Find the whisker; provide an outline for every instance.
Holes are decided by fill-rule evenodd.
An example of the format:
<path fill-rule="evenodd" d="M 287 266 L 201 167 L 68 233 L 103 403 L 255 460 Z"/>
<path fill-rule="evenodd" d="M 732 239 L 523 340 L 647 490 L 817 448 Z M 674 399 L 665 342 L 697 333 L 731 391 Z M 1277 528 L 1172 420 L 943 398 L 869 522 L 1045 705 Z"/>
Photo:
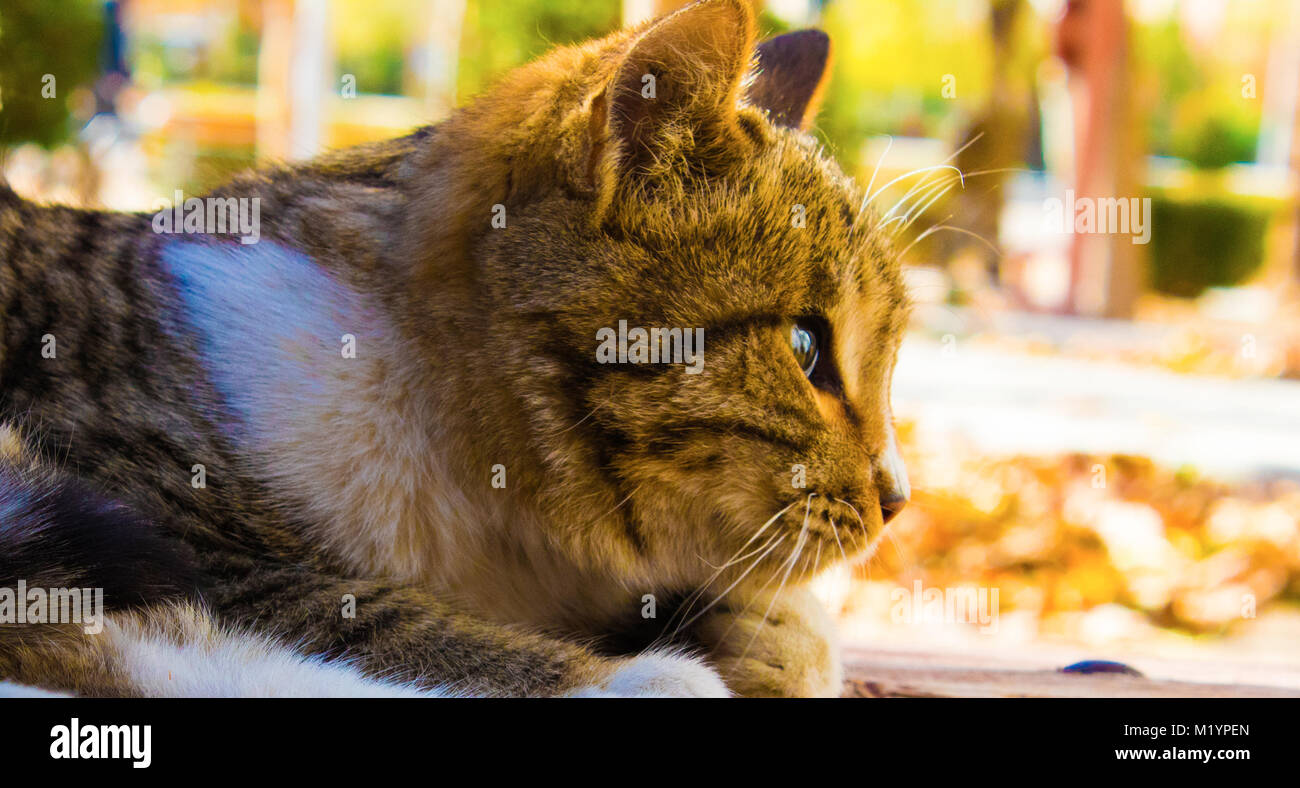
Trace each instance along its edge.
<path fill-rule="evenodd" d="M 858 212 L 859 216 L 873 198 L 873 187 L 882 164 L 888 153 L 892 147 L 893 137 L 889 136 L 885 151 L 881 155 L 876 164 L 866 190 L 866 194 Z M 969 140 L 943 160 L 940 165 L 947 164 L 984 136 L 984 132 L 980 132 Z M 914 170 L 909 176 L 918 172 Z M 887 187 L 882 187 L 882 191 Z"/>
<path fill-rule="evenodd" d="M 932 189 L 942 185 L 961 181 L 957 177 L 950 174 L 946 173 L 932 180 L 932 173 L 921 179 L 904 193 L 891 209 L 883 214 L 882 218 L 886 219 L 890 217 L 913 195 L 923 191 L 927 193 Z"/>
<path fill-rule="evenodd" d="M 870 203 L 870 198 L 877 176 L 884 161 L 892 147 L 893 137 L 889 135 L 885 150 L 882 153 L 873 169 L 872 175 L 865 192 L 854 222 L 854 226 L 850 228 L 849 239 L 851 240 L 853 236 L 853 231 L 856 227 L 857 220 L 861 218 L 862 214 Z"/>
<path fill-rule="evenodd" d="M 882 164 L 888 153 L 892 147 L 893 137 L 889 135 L 886 148 L 877 162 L 873 170 L 872 176 L 868 184 L 864 198 L 858 212 L 859 217 L 874 198 L 873 187 Z M 939 166 L 946 165 L 984 136 L 984 132 L 979 132 L 941 161 Z M 899 178 L 905 178 L 918 173 L 921 170 L 915 170 Z M 889 183 L 881 189 L 882 193 Z M 959 177 L 961 172 L 957 170 Z"/>
<path fill-rule="evenodd" d="M 917 169 L 899 176 L 885 184 L 873 194 L 869 195 L 868 202 L 872 203 L 878 195 L 882 193 L 891 186 L 901 181 L 924 172 L 932 172 L 938 170 L 951 170 L 956 173 L 964 188 L 964 176 L 959 169 L 951 165 L 941 164 Z"/>
<path fill-rule="evenodd" d="M 932 181 L 927 177 L 918 184 L 912 187 L 896 205 L 884 216 L 889 217 L 914 193 L 924 186 L 924 193 L 917 197 L 916 204 L 905 214 L 912 218 L 904 223 L 901 228 L 905 228 L 922 215 L 927 208 L 950 190 L 954 184 L 960 181 L 964 189 L 966 185 L 964 181 L 953 177 Z M 975 171 L 964 173 L 965 180 L 990 175 L 1011 172 L 1029 172 L 1024 168 L 1016 168 L 995 168 Z M 943 190 L 940 195 L 930 198 L 922 208 L 917 208 L 921 201 L 935 189 L 941 186 Z M 886 222 L 882 227 L 890 223 Z"/>
<path fill-rule="evenodd" d="M 918 198 L 918 202 L 902 217 L 903 223 L 900 227 L 900 232 L 907 229 L 931 207 L 936 202 L 941 199 L 952 190 L 954 184 L 950 183 L 941 190 L 934 194 L 925 196 Z M 920 202 L 920 199 L 925 199 L 925 202 Z"/>
<path fill-rule="evenodd" d="M 893 136 L 888 136 L 885 150 L 883 151 L 874 168 L 866 190 L 866 194 L 870 195 L 874 186 L 875 181 L 883 162 L 887 156 L 892 147 L 893 140 Z M 864 200 L 864 205 L 866 204 L 866 200 Z"/>
<path fill-rule="evenodd" d="M 817 494 L 813 493 L 807 497 L 805 516 L 795 548 L 789 560 L 786 564 L 786 570 L 781 582 L 768 605 L 758 627 L 739 658 L 743 659 L 763 629 L 771 612 L 786 584 L 796 562 L 802 553 L 806 543 L 811 501 Z"/>
<path fill-rule="evenodd" d="M 833 517 L 830 521 L 834 537 L 837 545 L 846 564 L 850 562 L 843 547 L 842 543 L 838 534 L 838 529 Z"/>
<path fill-rule="evenodd" d="M 923 206 L 918 210 L 912 210 L 907 213 L 911 218 L 904 223 L 900 229 L 900 232 L 908 227 L 923 215 L 925 210 L 929 208 L 933 203 L 942 197 L 942 195 L 947 193 L 948 189 L 945 189 L 942 193 L 932 198 Z M 1011 172 L 1029 172 L 1029 170 L 1022 168 L 997 168 L 965 173 L 967 179 L 988 175 Z"/>
<path fill-rule="evenodd" d="M 701 561 L 712 568 L 716 569 L 710 580 L 705 583 L 706 588 L 720 574 L 728 568 L 745 560 L 763 548 L 767 543 L 767 542 L 752 551 L 743 555 L 739 555 L 739 550 L 734 554 L 732 558 L 720 566 L 715 567 L 700 556 Z M 748 544 L 748 542 L 739 549 L 743 551 Z"/>
<path fill-rule="evenodd" d="M 908 227 L 921 214 L 917 208 L 922 204 L 918 201 L 924 200 L 924 207 L 919 210 L 922 211 L 953 189 L 956 179 L 950 179 L 946 181 L 937 181 L 917 197 L 918 202 L 909 208 L 901 215 L 891 216 L 881 223 L 880 228 L 883 232 L 890 224 L 899 223 L 899 229 L 895 232 L 900 232 Z M 891 211 L 891 213 L 900 206 L 896 205 Z"/>
<path fill-rule="evenodd" d="M 1024 168 L 995 168 L 962 173 L 961 177 L 951 176 L 946 179 L 931 180 L 928 175 L 910 188 L 881 218 L 886 220 L 880 224 L 881 230 L 901 218 L 893 214 L 904 206 L 913 195 L 918 195 L 911 208 L 906 210 L 900 231 L 908 226 L 923 214 L 926 209 L 949 191 L 959 182 L 964 190 L 967 180 L 982 176 L 1010 172 L 1029 172 Z M 934 194 L 935 190 L 940 190 L 938 194 Z"/>
<path fill-rule="evenodd" d="M 943 160 L 943 163 L 948 163 L 973 145 L 984 136 L 985 132 L 981 131 L 975 135 L 969 140 L 951 153 L 948 157 Z"/>
<path fill-rule="evenodd" d="M 919 235 L 911 242 L 899 253 L 899 257 L 903 256 L 914 246 L 925 238 L 937 232 L 945 230 L 959 233 L 973 238 L 979 241 L 1000 257 L 1002 253 L 996 246 L 981 235 L 972 231 L 951 225 L 941 224 L 931 227 Z"/>
<path fill-rule="evenodd" d="M 685 621 L 674 630 L 673 636 L 688 627 L 705 614 L 714 606 L 720 602 L 727 594 L 743 581 L 748 574 L 761 563 L 763 559 L 779 545 L 778 539 L 784 535 L 774 534 L 772 538 L 765 544 L 766 550 L 753 561 L 750 565 L 734 582 L 691 618 Z"/>
<path fill-rule="evenodd" d="M 737 551 L 737 554 L 754 541 L 773 523 L 792 508 L 798 501 L 794 501 L 771 516 Z M 728 564 L 724 564 L 722 568 L 725 569 Z"/>
<path fill-rule="evenodd" d="M 860 525 L 866 530 L 865 522 L 858 511 L 849 502 L 836 498 L 834 500 L 844 505 L 850 509 L 857 518 Z"/>
<path fill-rule="evenodd" d="M 891 530 L 886 529 L 884 534 L 889 540 L 891 544 L 894 548 L 897 556 L 904 569 L 910 569 L 915 563 L 914 559 L 910 560 L 904 557 L 900 544 Z"/>
<path fill-rule="evenodd" d="M 613 507 L 591 522 L 598 522 L 624 506 L 639 490 L 641 485 L 638 484 L 628 495 Z"/>
<path fill-rule="evenodd" d="M 720 639 L 725 640 L 736 626 L 750 610 L 756 601 L 762 598 L 762 596 L 772 585 L 780 575 L 781 567 L 784 566 L 784 561 L 776 567 L 768 580 L 756 589 L 739 613 L 734 617 L 730 625 L 723 632 Z M 786 537 L 788 540 L 789 536 L 787 533 Z"/>
<path fill-rule="evenodd" d="M 588 413 L 576 422 L 558 433 L 556 435 L 562 435 L 578 427 L 594 414 L 599 409 L 607 404 L 606 401 L 601 401 L 596 404 Z"/>
<path fill-rule="evenodd" d="M 708 589 L 726 569 L 744 559 L 738 557 L 748 546 L 761 536 L 763 532 L 798 502 L 794 501 L 774 514 L 743 544 L 729 560 L 720 567 L 686 599 L 665 625 L 665 631 L 673 625 L 674 620 L 680 617 L 685 617 Z M 671 636 L 675 636 L 685 625 L 679 625 L 673 631 Z M 758 548 L 760 550 L 770 544 L 771 540 Z"/>

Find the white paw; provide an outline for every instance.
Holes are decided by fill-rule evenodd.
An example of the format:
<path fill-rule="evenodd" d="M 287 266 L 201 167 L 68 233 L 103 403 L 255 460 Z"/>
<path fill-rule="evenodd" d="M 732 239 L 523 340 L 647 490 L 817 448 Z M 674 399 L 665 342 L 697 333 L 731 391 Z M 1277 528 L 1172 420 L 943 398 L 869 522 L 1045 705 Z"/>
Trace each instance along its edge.
<path fill-rule="evenodd" d="M 731 693 L 717 673 L 698 659 L 673 653 L 651 652 L 626 660 L 600 684 L 582 688 L 570 694 L 571 697 L 633 697 L 708 698 L 730 697 Z"/>

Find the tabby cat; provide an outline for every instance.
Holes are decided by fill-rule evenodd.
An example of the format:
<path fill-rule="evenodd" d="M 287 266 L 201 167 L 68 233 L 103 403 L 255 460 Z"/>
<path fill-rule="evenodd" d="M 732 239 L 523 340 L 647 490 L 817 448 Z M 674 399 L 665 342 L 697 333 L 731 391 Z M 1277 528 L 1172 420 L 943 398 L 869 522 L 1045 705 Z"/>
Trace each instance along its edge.
<path fill-rule="evenodd" d="M 787 34 L 755 47 L 753 14 L 743 0 L 703 0 L 650 24 L 544 55 L 441 123 L 405 137 L 238 177 L 209 196 L 260 199 L 260 238 L 155 232 L 153 217 L 33 205 L 0 186 L 0 456 L 0 586 L 103 587 L 110 613 L 99 635 L 70 624 L 0 624 L 0 680 L 81 695 L 837 695 L 842 678 L 832 628 L 805 584 L 831 563 L 862 558 L 909 495 L 890 424 L 889 382 L 906 310 L 900 267 L 863 196 L 804 132 L 823 88 L 830 42 L 816 30 Z M 600 363 L 597 337 L 620 325 L 704 330 L 700 374 L 676 364 Z"/>

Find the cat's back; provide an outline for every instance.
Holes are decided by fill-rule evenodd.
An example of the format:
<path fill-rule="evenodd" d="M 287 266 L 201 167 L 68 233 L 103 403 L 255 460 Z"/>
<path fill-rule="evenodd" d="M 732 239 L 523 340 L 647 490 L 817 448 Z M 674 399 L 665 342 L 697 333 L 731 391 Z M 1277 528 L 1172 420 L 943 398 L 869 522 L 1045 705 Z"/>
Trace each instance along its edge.
<path fill-rule="evenodd" d="M 254 541 L 281 542 L 298 549 L 284 522 L 297 516 L 271 511 L 263 466 L 265 447 L 291 440 L 309 394 L 321 401 L 317 421 L 331 419 L 336 379 L 359 376 L 378 351 L 393 344 L 384 302 L 373 294 L 374 282 L 391 280 L 404 197 L 401 185 L 407 160 L 427 131 L 333 153 L 302 164 L 250 171 L 203 195 L 185 195 L 163 210 L 133 215 L 33 203 L 0 184 L 0 420 L 23 428 L 35 446 L 106 490 L 131 497 L 193 535 L 198 530 L 257 532 Z M 224 228 L 210 226 L 213 216 L 226 218 Z M 376 390 L 392 390 L 386 376 Z"/>
<path fill-rule="evenodd" d="M 125 213 L 40 204 L 24 199 L 0 180 L 0 391 L 11 400 L 16 385 L 58 383 L 50 376 L 78 375 L 85 383 L 107 371 L 95 365 L 119 352 L 150 365 L 145 345 L 156 343 L 187 305 L 167 258 L 173 249 L 190 250 L 173 256 L 193 257 L 196 249 L 210 250 L 204 256 L 229 257 L 232 269 L 273 265 L 295 254 L 341 278 L 382 268 L 394 250 L 392 242 L 404 200 L 400 186 L 407 160 L 432 129 L 422 129 L 403 137 L 332 152 L 302 164 L 250 170 L 204 195 L 168 194 L 169 205 L 151 213 Z M 58 345 L 75 350 L 80 367 L 35 363 L 58 359 Z M 137 333 L 154 334 L 147 343 Z"/>
<path fill-rule="evenodd" d="M 153 241 L 147 216 L 39 204 L 22 199 L 6 186 L 0 184 L 0 389 L 10 398 L 21 388 L 56 385 L 75 373 L 69 366 L 50 363 L 58 360 L 60 343 L 65 349 L 103 347 L 106 341 L 126 341 L 120 329 L 147 301 L 148 277 L 138 263 L 147 257 Z M 74 371 L 79 377 L 102 379 L 103 370 L 95 365 L 104 355 L 83 353 L 78 356 L 86 366 Z"/>

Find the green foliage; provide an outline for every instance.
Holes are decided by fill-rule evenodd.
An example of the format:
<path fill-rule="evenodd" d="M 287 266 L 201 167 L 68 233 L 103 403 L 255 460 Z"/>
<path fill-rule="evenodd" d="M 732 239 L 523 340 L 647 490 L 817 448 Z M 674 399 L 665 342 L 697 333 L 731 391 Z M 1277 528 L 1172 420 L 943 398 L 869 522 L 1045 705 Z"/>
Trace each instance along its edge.
<path fill-rule="evenodd" d="M 65 140 L 72 132 L 70 100 L 77 88 L 89 87 L 96 75 L 104 22 L 103 3 L 92 0 L 62 0 L 54 13 L 48 0 L 5 0 L 0 7 L 0 146 L 29 142 L 51 147 Z M 54 77 L 54 96 L 49 98 L 41 95 L 47 74 Z"/>
<path fill-rule="evenodd" d="M 1135 57 L 1141 67 L 1157 78 L 1159 90 L 1154 93 L 1155 106 L 1151 107 L 1152 117 L 1162 135 L 1167 135 L 1174 107 L 1196 91 L 1203 82 L 1203 74 L 1186 43 L 1177 20 L 1172 18 L 1159 23 L 1133 27 Z"/>
<path fill-rule="evenodd" d="M 469 97 L 481 92 L 503 73 L 536 57 L 556 45 L 568 44 L 603 35 L 619 28 L 621 24 L 621 0 L 479 0 L 468 3 L 461 46 L 457 90 L 460 97 Z"/>
<path fill-rule="evenodd" d="M 1242 284 L 1259 269 L 1264 259 L 1266 237 L 1272 206 L 1266 202 L 1225 196 L 1203 197 L 1184 197 L 1158 191 L 1152 194 L 1150 260 L 1152 287 L 1159 292 L 1180 297 L 1197 297 L 1208 288 Z"/>
<path fill-rule="evenodd" d="M 1259 127 L 1258 117 L 1249 117 L 1239 113 L 1220 112 L 1203 117 L 1196 125 L 1189 124 L 1184 131 L 1175 131 L 1170 140 L 1171 152 L 1176 156 L 1186 159 L 1198 168 L 1210 170 L 1223 168 L 1233 163 L 1253 161 Z"/>
<path fill-rule="evenodd" d="M 982 4 L 947 0 L 918 3 L 913 0 L 879 0 L 875 2 L 834 2 L 827 5 L 821 25 L 833 40 L 833 72 L 817 127 L 830 149 L 850 172 L 860 172 L 876 163 L 860 161 L 863 141 L 873 135 L 885 134 L 956 139 L 964 136 L 964 124 L 986 107 L 993 85 L 993 46 L 988 11 Z M 1014 42 L 1012 57 L 1006 66 L 1016 90 L 1026 90 L 1045 49 L 1043 31 L 1031 12 L 1021 13 L 1011 35 Z"/>
<path fill-rule="evenodd" d="M 258 76 L 258 61 L 260 45 L 260 38 L 254 31 L 236 24 L 231 24 L 226 34 L 219 38 L 206 54 L 206 72 L 203 76 L 212 81 L 248 85 L 256 84 Z"/>
<path fill-rule="evenodd" d="M 1200 169 L 1218 169 L 1232 163 L 1253 161 L 1260 122 L 1260 101 L 1242 99 L 1240 81 L 1241 69 L 1226 67 L 1192 53 L 1176 19 L 1172 18 L 1159 24 L 1135 28 L 1136 68 L 1147 84 L 1142 94 L 1147 102 L 1146 113 L 1151 153 L 1184 158 Z"/>
<path fill-rule="evenodd" d="M 256 84 L 258 77 L 258 58 L 261 41 L 256 31 L 232 23 L 215 35 L 199 57 L 190 42 L 168 42 L 152 31 L 143 31 L 135 34 L 130 43 L 133 79 L 136 83 L 155 87 L 171 82 L 201 81 L 252 86 Z"/>
<path fill-rule="evenodd" d="M 418 33 L 418 27 L 427 24 L 418 12 L 414 14 L 410 0 L 337 0 L 331 4 L 331 28 L 334 38 L 336 65 L 333 84 L 337 86 L 343 74 L 355 76 L 357 91 L 364 93 L 399 95 L 404 92 L 407 63 L 411 42 Z"/>
<path fill-rule="evenodd" d="M 759 11 L 757 22 L 758 37 L 760 41 L 774 36 L 783 34 L 791 30 L 791 26 L 783 20 L 764 8 Z"/>
<path fill-rule="evenodd" d="M 339 52 L 335 66 L 336 78 L 333 83 L 336 87 L 344 74 L 353 75 L 360 90 L 369 93 L 400 95 L 403 91 L 403 80 L 406 66 L 401 47 L 394 46 L 379 48 L 372 52 L 357 53 L 349 52 Z"/>

